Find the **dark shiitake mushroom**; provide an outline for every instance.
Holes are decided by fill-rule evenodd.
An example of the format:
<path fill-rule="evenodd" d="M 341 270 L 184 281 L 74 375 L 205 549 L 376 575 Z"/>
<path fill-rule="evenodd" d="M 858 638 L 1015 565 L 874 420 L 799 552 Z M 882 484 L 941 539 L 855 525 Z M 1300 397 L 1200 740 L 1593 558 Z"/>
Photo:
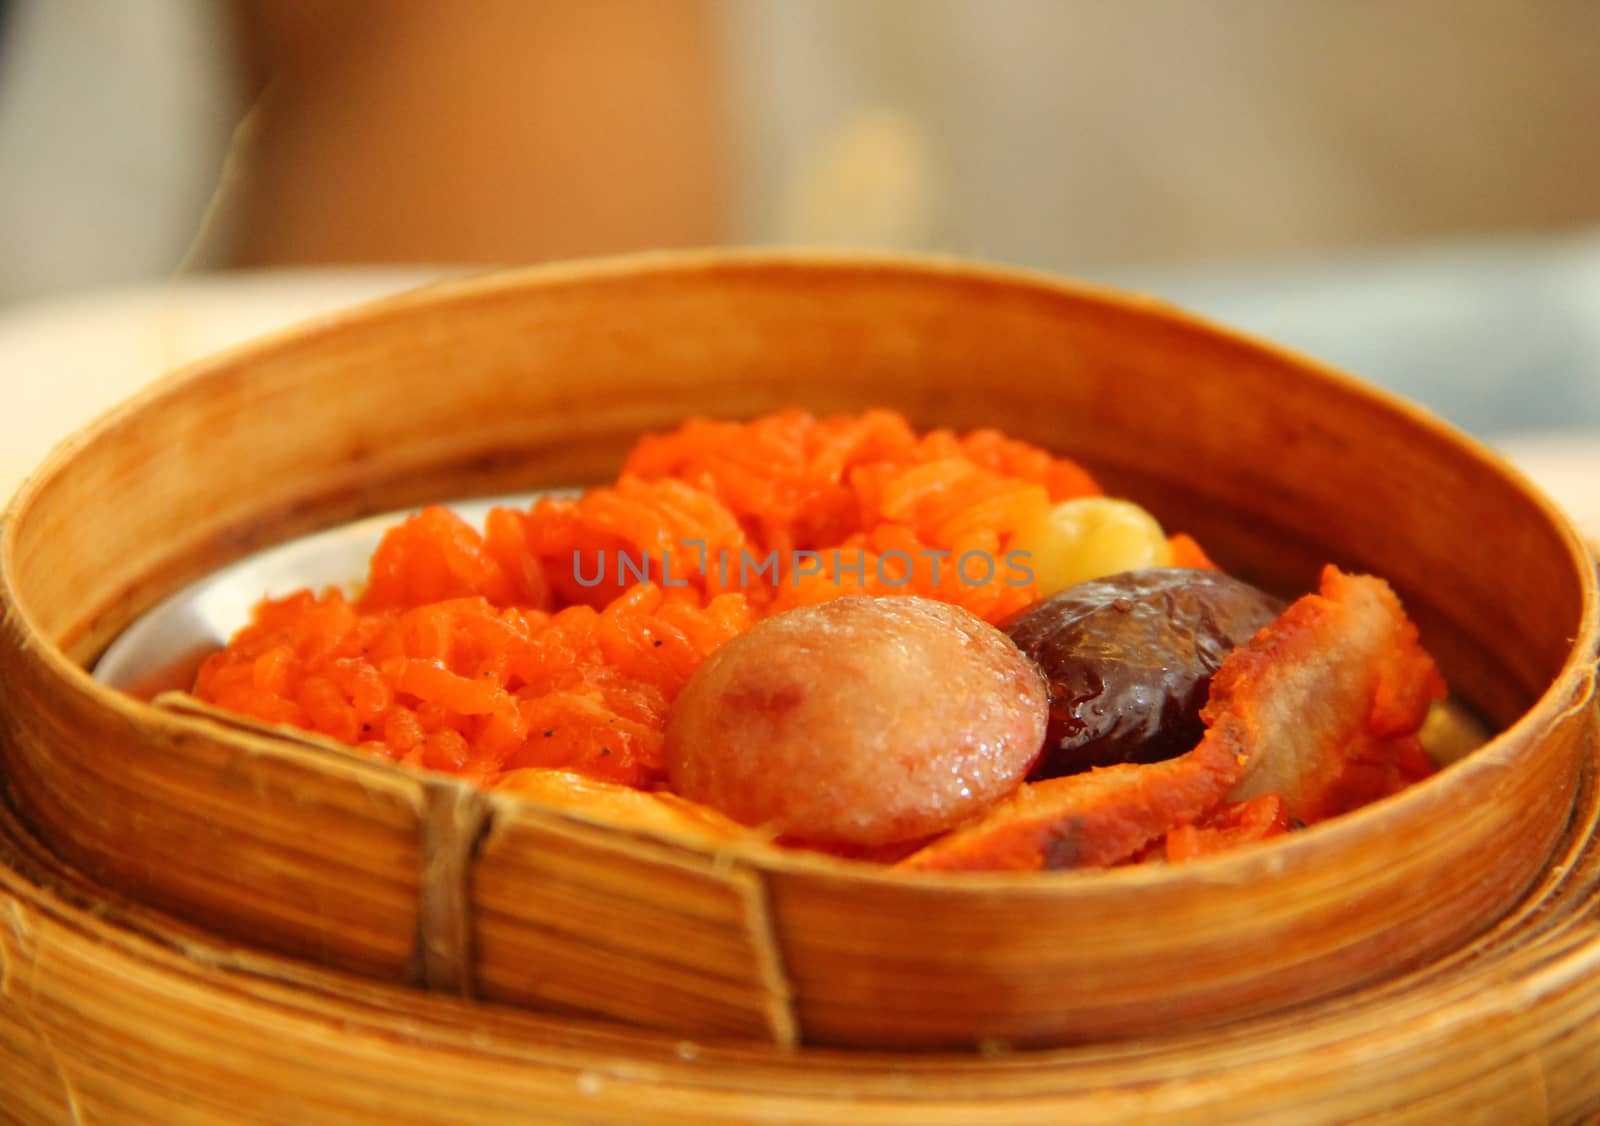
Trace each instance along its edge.
<path fill-rule="evenodd" d="M 1127 572 L 1075 585 L 1023 611 L 1004 627 L 1014 643 L 1040 666 L 1050 688 L 1050 712 L 1044 751 L 1030 777 L 1049 778 L 1124 762 L 1147 763 L 1169 759 L 1194 748 L 1204 732 L 1199 713 L 1206 701 L 1212 676 L 1228 655 L 1281 613 L 1284 604 L 1255 587 L 1218 571 L 1160 568 Z"/>

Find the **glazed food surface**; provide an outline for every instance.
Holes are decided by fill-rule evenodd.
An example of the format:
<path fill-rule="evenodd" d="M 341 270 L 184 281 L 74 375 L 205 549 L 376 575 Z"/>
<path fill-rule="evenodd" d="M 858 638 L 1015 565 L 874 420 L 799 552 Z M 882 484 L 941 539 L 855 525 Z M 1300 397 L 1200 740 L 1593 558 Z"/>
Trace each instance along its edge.
<path fill-rule="evenodd" d="M 1394 793 L 1433 772 L 1417 736 L 1431 703 L 1443 697 L 1443 683 L 1386 583 L 1372 576 L 1350 576 L 1328 566 L 1317 592 L 1302 597 L 1222 662 L 1200 715 L 1205 729 L 1196 747 L 1170 760 L 1148 765 L 1126 764 L 1029 783 L 983 818 L 941 839 L 905 861 L 911 867 L 952 870 L 1033 869 L 1109 865 L 1159 857 L 1174 861 L 1285 832 L 1293 821 L 1311 823 Z"/>
<path fill-rule="evenodd" d="M 544 765 L 630 785 L 656 787 L 664 783 L 663 732 L 672 702 L 702 659 L 764 617 L 849 594 L 935 598 L 994 623 L 1032 603 L 1038 594 L 1027 559 L 1010 555 L 1018 530 L 1039 524 L 1059 502 L 1099 497 L 1099 486 L 1080 466 L 992 431 L 918 433 L 889 411 L 817 420 L 796 410 L 746 423 L 695 421 L 672 433 L 641 438 L 615 482 L 570 498 L 540 500 L 527 510 L 497 509 L 480 533 L 444 509 L 428 509 L 391 531 L 377 551 L 360 598 L 310 591 L 262 605 L 255 621 L 199 671 L 195 692 L 206 701 L 264 720 L 309 729 L 407 765 L 456 773 L 490 785 L 508 770 Z"/>
<path fill-rule="evenodd" d="M 1211 678 L 1229 654 L 1282 612 L 1283 604 L 1255 587 L 1217 571 L 1159 568 L 1119 574 L 1079 584 L 1033 606 L 1005 626 L 1007 633 L 1041 668 L 1050 685 L 1050 719 L 1045 748 L 1033 776 L 1047 778 L 1122 762 L 1157 762 L 1193 749 L 1204 731 L 1199 714 L 1208 694 Z"/>
<path fill-rule="evenodd" d="M 1442 682 L 1382 580 L 1334 572 L 1281 615 L 1276 601 L 1218 572 L 1197 542 L 1168 532 L 1132 501 L 1107 497 L 1076 463 L 992 431 L 918 433 L 889 411 L 820 419 L 793 410 L 747 423 L 700 421 L 639 441 L 615 482 L 519 510 L 493 509 L 481 533 L 442 508 L 429 508 L 391 530 L 377 549 L 360 596 L 308 591 L 261 604 L 253 622 L 200 668 L 194 693 L 212 705 L 329 736 L 365 754 L 708 840 L 771 840 L 915 868 L 1047 868 L 1185 859 L 1272 836 L 1392 792 L 1429 772 L 1414 736 Z"/>

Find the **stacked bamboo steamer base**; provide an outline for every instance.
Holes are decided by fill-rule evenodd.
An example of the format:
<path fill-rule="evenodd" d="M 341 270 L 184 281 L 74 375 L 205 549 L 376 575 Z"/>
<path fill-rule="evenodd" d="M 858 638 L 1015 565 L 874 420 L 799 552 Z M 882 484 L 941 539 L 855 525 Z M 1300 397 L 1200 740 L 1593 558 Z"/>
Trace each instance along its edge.
<path fill-rule="evenodd" d="M 421 291 L 218 358 L 163 384 L 69 443 L 17 494 L 0 538 L 0 1075 L 0 1110 L 21 1121 L 347 1120 L 1206 1121 L 1579 1121 L 1600 1111 L 1600 849 L 1596 849 L 1595 569 L 1574 531 L 1506 466 L 1427 416 L 1315 365 L 1146 302 L 1012 273 L 941 262 L 736 256 L 666 256 L 524 272 Z M 147 705 L 103 688 L 82 671 L 113 637 L 164 595 L 249 550 L 357 515 L 419 502 L 605 479 L 636 434 L 700 414 L 740 418 L 795 404 L 821 411 L 891 406 L 921 425 L 992 426 L 1083 459 L 1109 487 L 1197 536 L 1228 569 L 1284 591 L 1303 590 L 1328 560 L 1391 579 L 1451 681 L 1502 732 L 1488 745 L 1404 794 L 1286 841 L 1183 867 L 969 878 L 903 874 L 743 844 L 722 852 L 648 828 L 606 825 L 195 710 Z"/>

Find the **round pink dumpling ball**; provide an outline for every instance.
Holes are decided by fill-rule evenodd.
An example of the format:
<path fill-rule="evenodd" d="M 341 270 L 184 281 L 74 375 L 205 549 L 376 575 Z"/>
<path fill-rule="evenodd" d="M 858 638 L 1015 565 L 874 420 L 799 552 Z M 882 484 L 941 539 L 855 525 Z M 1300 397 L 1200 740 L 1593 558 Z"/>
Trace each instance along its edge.
<path fill-rule="evenodd" d="M 951 828 L 1015 790 L 1042 749 L 1049 697 L 1040 671 L 1003 633 L 957 606 L 918 597 L 874 598 L 852 596 L 789 611 L 763 621 L 717 650 L 690 678 L 675 703 L 666 731 L 666 756 L 672 789 L 750 826 L 766 826 L 789 840 L 823 846 L 880 846 L 921 839 Z"/>

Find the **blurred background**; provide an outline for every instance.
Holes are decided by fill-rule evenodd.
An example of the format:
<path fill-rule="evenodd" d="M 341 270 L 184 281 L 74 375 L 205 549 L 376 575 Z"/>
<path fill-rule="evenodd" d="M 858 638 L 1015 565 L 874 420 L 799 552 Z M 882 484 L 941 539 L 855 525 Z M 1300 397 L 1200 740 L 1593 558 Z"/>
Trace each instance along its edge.
<path fill-rule="evenodd" d="M 455 270 L 660 247 L 774 243 L 942 252 L 1025 265 L 1156 293 L 1331 360 L 1409 396 L 1525 458 L 1585 456 L 1600 425 L 1600 4 L 1592 0 L 479 0 L 0 0 L 0 418 L 15 462 L 85 409 L 194 354 L 279 323 Z"/>

